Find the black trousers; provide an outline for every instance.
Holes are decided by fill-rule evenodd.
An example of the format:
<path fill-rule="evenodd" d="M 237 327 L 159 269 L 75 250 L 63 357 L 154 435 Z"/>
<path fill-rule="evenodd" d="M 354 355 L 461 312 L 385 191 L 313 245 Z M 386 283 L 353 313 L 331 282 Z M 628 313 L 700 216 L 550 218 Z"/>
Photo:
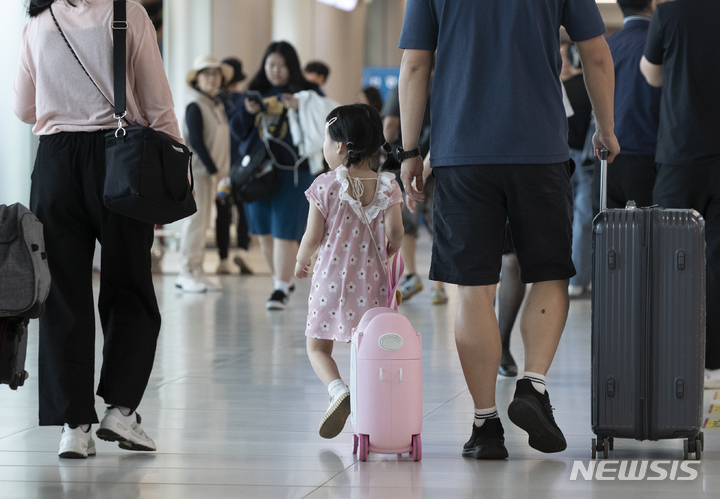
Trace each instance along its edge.
<path fill-rule="evenodd" d="M 608 165 L 607 190 L 607 208 L 624 208 L 629 200 L 634 200 L 639 208 L 653 205 L 653 189 L 656 177 L 656 164 L 652 155 L 621 154 L 617 156 L 612 163 Z M 600 167 L 598 162 L 594 168 L 592 201 L 594 214 L 599 213 L 600 179 Z"/>
<path fill-rule="evenodd" d="M 39 357 L 39 425 L 52 425 L 97 423 L 94 392 L 95 314 L 93 299 L 92 264 L 96 238 L 102 244 L 100 289 L 98 307 L 104 338 L 103 361 L 97 393 L 106 403 L 135 409 L 140 403 L 152 369 L 161 320 L 152 280 L 150 251 L 153 240 L 153 226 L 110 212 L 103 204 L 103 182 L 105 174 L 105 151 L 104 132 L 89 133 L 61 133 L 41 137 L 32 177 L 31 208 L 43 225 L 52 283 L 44 314 L 40 318 Z"/>
<path fill-rule="evenodd" d="M 706 336 L 706 369 L 720 369 L 720 295 L 720 159 L 712 163 L 696 166 L 680 166 L 660 165 L 654 191 L 654 202 L 665 208 L 692 208 L 698 211 L 705 220 L 706 258 L 707 331 Z"/>
<path fill-rule="evenodd" d="M 233 203 L 229 196 L 222 200 L 216 199 L 217 218 L 216 219 L 216 240 L 220 258 L 227 259 L 229 255 L 230 237 L 230 228 L 232 217 L 232 209 Z M 250 242 L 250 238 L 248 226 L 244 210 L 244 206 L 241 204 L 237 206 L 238 211 L 237 236 L 238 247 L 247 250 Z"/>

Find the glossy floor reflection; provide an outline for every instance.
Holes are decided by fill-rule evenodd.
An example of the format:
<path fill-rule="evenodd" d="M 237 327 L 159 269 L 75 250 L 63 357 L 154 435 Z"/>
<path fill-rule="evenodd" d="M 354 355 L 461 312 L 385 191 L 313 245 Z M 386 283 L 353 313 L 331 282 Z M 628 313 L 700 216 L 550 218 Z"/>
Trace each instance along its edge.
<path fill-rule="evenodd" d="M 574 460 L 588 464 L 590 456 L 590 300 L 573 300 L 565 334 L 547 381 L 559 424 L 568 438 L 567 451 L 546 456 L 526 446 L 527 436 L 507 419 L 506 410 L 514 389 L 513 379 L 498 379 L 498 405 L 505 428 L 510 460 L 487 463 L 463 459 L 459 453 L 471 430 L 472 403 L 463 380 L 452 333 L 457 292 L 450 286 L 448 306 L 431 306 L 429 287 L 400 307 L 423 337 L 424 394 L 423 461 L 415 464 L 407 457 L 372 455 L 369 462 L 360 464 L 352 453 L 350 422 L 341 436 L 329 442 L 317 436 L 317 425 L 327 405 L 327 391 L 315 376 L 306 357 L 303 330 L 309 281 L 300 283 L 287 311 L 269 313 L 263 306 L 270 293 L 268 276 L 240 277 L 235 275 L 222 278 L 223 293 L 185 295 L 174 288 L 174 275 L 157 275 L 156 286 L 164 320 L 154 371 L 142 406 L 143 426 L 159 445 L 156 454 L 123 452 L 113 444 L 97 441 L 98 456 L 83 461 L 58 459 L 59 428 L 37 427 L 37 321 L 32 322 L 28 369 L 33 377 L 16 393 L 0 385 L 0 498 L 216 498 L 417 498 L 610 498 L 719 497 L 720 439 L 713 430 L 705 430 L 706 449 L 695 481 L 601 481 L 569 480 Z M 617 440 L 611 459 L 682 459 L 682 441 L 644 442 Z M 349 346 L 337 345 L 337 356 L 344 378 L 349 380 Z M 521 364 L 523 356 L 519 333 L 514 333 L 512 351 Z M 716 392 L 706 391 L 705 411 L 709 411 Z M 97 411 L 102 416 L 103 402 L 98 399 Z M 427 240 L 419 248 L 427 255 Z M 427 256 L 418 263 L 427 267 Z"/>

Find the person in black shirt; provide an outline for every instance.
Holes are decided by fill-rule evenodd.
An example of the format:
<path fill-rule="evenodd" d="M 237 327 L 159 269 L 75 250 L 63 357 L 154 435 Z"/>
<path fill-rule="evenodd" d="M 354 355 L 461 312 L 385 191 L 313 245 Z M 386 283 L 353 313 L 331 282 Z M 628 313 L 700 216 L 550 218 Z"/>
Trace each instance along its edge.
<path fill-rule="evenodd" d="M 663 88 L 661 102 L 656 158 L 659 168 L 653 195 L 655 203 L 666 208 L 695 208 L 705 220 L 707 271 L 706 291 L 707 295 L 706 371 L 705 388 L 720 388 L 720 307 L 716 306 L 720 298 L 720 93 L 717 86 L 720 79 L 720 33 L 717 29 L 717 20 L 720 16 L 720 2 L 701 0 L 678 0 L 659 5 L 650 24 L 646 46 L 640 67 L 649 84 Z"/>

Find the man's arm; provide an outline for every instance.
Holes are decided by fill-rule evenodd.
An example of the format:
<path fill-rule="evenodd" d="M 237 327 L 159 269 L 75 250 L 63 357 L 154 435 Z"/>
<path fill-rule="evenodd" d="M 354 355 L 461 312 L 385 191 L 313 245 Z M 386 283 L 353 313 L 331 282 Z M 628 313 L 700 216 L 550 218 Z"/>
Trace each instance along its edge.
<path fill-rule="evenodd" d="M 663 64 L 654 64 L 648 61 L 645 56 L 643 56 L 640 63 L 640 70 L 649 84 L 654 87 L 662 87 L 663 83 Z"/>
<path fill-rule="evenodd" d="M 432 65 L 433 51 L 427 50 L 408 50 L 404 52 L 401 64 L 399 86 L 401 125 L 403 141 L 403 149 L 408 151 L 417 148 L 428 95 L 429 82 Z M 408 208 L 414 210 L 416 203 L 423 200 L 423 162 L 420 156 L 402 162 L 401 179 L 408 197 Z M 415 185 L 411 184 L 415 178 Z"/>
<path fill-rule="evenodd" d="M 604 36 L 600 36 L 576 43 L 583 67 L 585 83 L 593 108 L 597 123 L 596 131 L 593 141 L 597 156 L 600 148 L 605 147 L 609 152 L 608 162 L 611 163 L 620 150 L 619 144 L 614 133 L 614 67 L 611 53 Z"/>

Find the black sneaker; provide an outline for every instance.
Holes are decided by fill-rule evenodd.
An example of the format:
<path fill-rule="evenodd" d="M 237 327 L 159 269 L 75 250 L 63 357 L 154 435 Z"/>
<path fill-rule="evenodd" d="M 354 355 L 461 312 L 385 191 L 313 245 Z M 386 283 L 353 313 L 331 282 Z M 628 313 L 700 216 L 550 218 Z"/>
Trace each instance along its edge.
<path fill-rule="evenodd" d="M 504 459 L 508 458 L 508 452 L 504 444 L 504 430 L 499 418 L 486 419 L 482 426 L 478 427 L 473 424 L 472 434 L 469 441 L 463 445 L 462 457 L 472 457 L 476 459 Z"/>
<path fill-rule="evenodd" d="M 266 309 L 271 310 L 284 310 L 289 300 L 289 294 L 284 293 L 282 290 L 275 289 L 271 296 L 266 303 Z"/>
<path fill-rule="evenodd" d="M 535 389 L 529 379 L 521 379 L 517 381 L 514 398 L 508 408 L 508 416 L 513 423 L 528 433 L 529 437 L 528 442 L 531 447 L 542 452 L 549 453 L 559 452 L 565 450 L 567 445 L 564 435 L 554 420 L 553 411 L 547 390 L 542 394 Z"/>

